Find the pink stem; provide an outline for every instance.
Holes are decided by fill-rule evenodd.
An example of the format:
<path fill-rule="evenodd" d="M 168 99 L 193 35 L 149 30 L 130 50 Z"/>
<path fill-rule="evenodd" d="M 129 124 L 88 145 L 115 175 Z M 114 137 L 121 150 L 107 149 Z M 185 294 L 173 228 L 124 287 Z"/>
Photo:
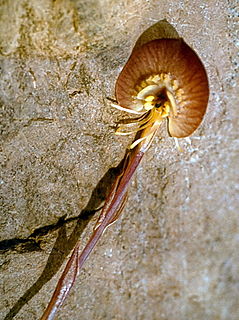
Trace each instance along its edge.
<path fill-rule="evenodd" d="M 97 243 L 106 228 L 114 219 L 117 215 L 118 211 L 122 209 L 124 200 L 126 196 L 128 186 L 132 176 L 139 164 L 144 154 L 139 148 L 135 148 L 135 149 L 127 153 L 124 159 L 124 166 L 123 171 L 117 178 L 108 197 L 102 210 L 101 217 L 103 214 L 103 219 L 99 225 L 95 229 L 92 235 L 80 255 L 79 252 L 80 242 L 78 241 L 73 251 L 59 280 L 50 302 L 40 320 L 52 320 L 60 307 L 66 298 L 75 281 L 77 276 L 85 261 Z"/>

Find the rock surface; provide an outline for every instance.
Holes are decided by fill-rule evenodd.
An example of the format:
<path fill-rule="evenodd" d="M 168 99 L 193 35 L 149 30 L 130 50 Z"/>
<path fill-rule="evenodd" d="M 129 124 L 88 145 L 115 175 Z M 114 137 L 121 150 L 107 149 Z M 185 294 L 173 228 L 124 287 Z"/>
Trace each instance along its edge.
<path fill-rule="evenodd" d="M 159 320 L 229 320 L 238 320 L 239 273 L 238 166 L 238 104 L 236 46 L 236 1 L 212 0 L 207 1 L 143 0 L 41 0 L 2 0 L 0 8 L 1 79 L 1 180 L 2 207 L 1 218 L 1 319 L 39 319 L 50 298 L 67 259 L 77 239 L 82 239 L 82 247 L 90 234 L 100 207 L 114 175 L 110 168 L 117 166 L 132 138 L 114 136 L 115 122 L 126 115 L 111 108 L 107 97 L 114 98 L 115 81 L 139 35 L 148 27 L 161 19 L 165 19 L 174 26 L 179 34 L 200 56 L 208 72 L 211 95 L 207 113 L 201 126 L 190 138 L 180 141 L 185 152 L 179 153 L 163 126 L 134 177 L 126 207 L 120 220 L 106 232 L 82 271 L 73 290 L 56 319 Z"/>

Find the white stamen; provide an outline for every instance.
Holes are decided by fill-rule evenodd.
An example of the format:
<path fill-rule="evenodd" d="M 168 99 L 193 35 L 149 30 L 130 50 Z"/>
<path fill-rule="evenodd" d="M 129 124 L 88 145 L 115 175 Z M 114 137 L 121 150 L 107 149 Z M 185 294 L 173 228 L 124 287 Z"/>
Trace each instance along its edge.
<path fill-rule="evenodd" d="M 130 145 L 130 149 L 132 149 L 142 141 L 146 139 L 148 137 L 146 136 L 141 138 L 140 138 L 135 141 Z"/>
<path fill-rule="evenodd" d="M 138 93 L 137 98 L 141 100 L 144 100 L 147 96 L 152 95 L 157 95 L 157 93 L 161 90 L 161 86 L 157 85 L 149 85 L 143 89 Z"/>
<path fill-rule="evenodd" d="M 138 111 L 136 111 L 132 109 L 125 108 L 119 105 L 112 103 L 111 106 L 119 110 L 134 114 L 142 114 L 142 112 Z"/>

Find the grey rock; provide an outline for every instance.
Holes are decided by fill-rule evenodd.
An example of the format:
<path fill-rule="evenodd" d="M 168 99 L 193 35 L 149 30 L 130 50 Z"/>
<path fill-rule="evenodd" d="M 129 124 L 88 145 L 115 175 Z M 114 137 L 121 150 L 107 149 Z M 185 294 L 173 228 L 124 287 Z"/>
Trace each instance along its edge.
<path fill-rule="evenodd" d="M 1 72 L 0 84 L 2 113 L 1 124 L 1 188 L 2 200 L 1 225 L 1 319 L 39 319 L 49 300 L 74 244 L 80 238 L 83 246 L 90 234 L 114 175 L 112 170 L 121 160 L 133 137 L 119 137 L 114 135 L 115 122 L 128 115 L 112 109 L 107 97 L 114 98 L 114 84 L 136 40 L 145 29 L 161 19 L 165 19 L 174 26 L 179 34 L 200 56 L 208 72 L 211 94 L 207 113 L 201 126 L 191 137 L 180 142 L 184 152 L 179 152 L 163 126 L 133 179 L 128 201 L 120 220 L 107 231 L 85 265 L 73 289 L 58 315 L 57 319 L 156 320 L 215 320 L 238 319 L 239 310 L 238 199 L 238 102 L 236 48 L 236 3 L 214 0 L 208 1 L 134 0 L 125 1 L 93 0 L 24 1 L 4 0 L 0 4 Z"/>

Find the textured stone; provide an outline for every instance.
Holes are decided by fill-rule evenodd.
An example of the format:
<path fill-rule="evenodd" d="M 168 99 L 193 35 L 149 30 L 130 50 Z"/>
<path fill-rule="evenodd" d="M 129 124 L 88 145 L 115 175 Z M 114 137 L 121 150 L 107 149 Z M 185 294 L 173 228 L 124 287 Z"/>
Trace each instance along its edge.
<path fill-rule="evenodd" d="M 238 180 L 238 88 L 236 52 L 236 1 L 212 0 L 207 1 L 135 0 L 55 0 L 4 0 L 0 5 L 1 69 L 1 103 L 2 107 L 1 130 L 1 188 L 3 203 L 1 217 L 1 272 L 1 319 L 39 319 L 48 302 L 69 255 L 78 238 L 82 239 L 82 247 L 90 234 L 98 214 L 93 213 L 100 207 L 115 174 L 108 170 L 117 165 L 133 137 L 118 137 L 114 135 L 114 125 L 124 114 L 111 108 L 107 97 L 114 98 L 115 81 L 139 35 L 148 27 L 161 19 L 165 19 L 174 26 L 179 34 L 200 56 L 208 72 L 211 94 L 207 113 L 201 126 L 190 138 L 180 141 L 185 152 L 179 153 L 163 126 L 133 179 L 127 204 L 119 221 L 107 231 L 85 265 L 71 293 L 56 319 L 175 320 L 229 320 L 238 320 L 239 271 Z"/>

